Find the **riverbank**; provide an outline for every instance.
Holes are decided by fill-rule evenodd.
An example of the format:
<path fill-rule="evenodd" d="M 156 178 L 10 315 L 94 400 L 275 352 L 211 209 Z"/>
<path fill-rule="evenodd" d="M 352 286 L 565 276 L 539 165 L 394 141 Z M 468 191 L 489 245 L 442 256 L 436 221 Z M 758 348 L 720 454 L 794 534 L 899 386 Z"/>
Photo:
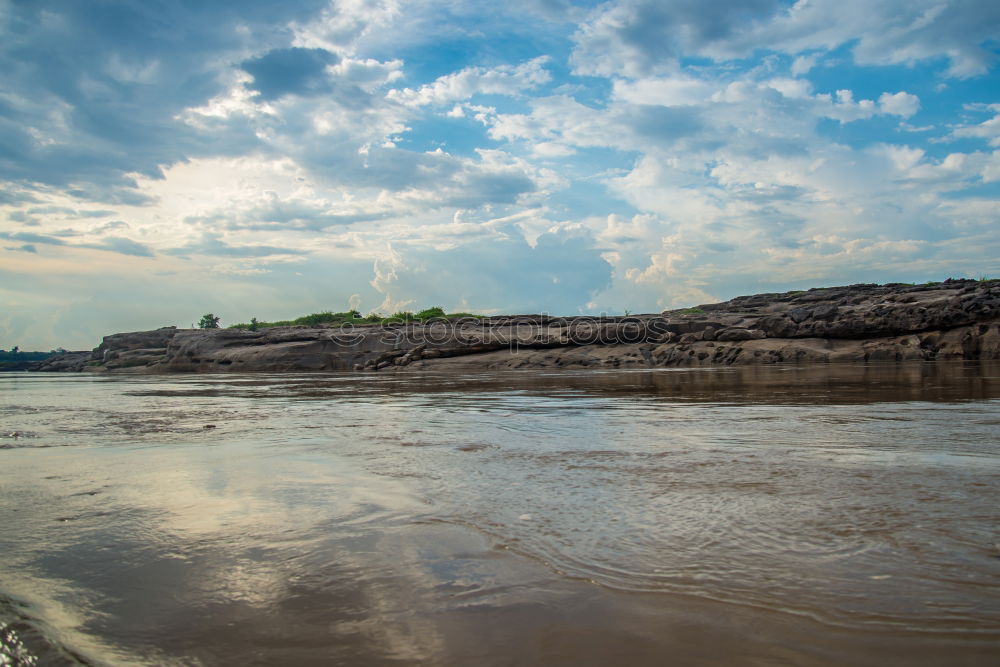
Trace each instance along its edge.
<path fill-rule="evenodd" d="M 39 364 L 34 370 L 145 373 L 182 372 L 385 371 L 460 368 L 493 369 L 509 368 L 682 367 L 790 363 L 875 362 L 1000 359 L 1000 281 L 951 280 L 923 285 L 867 284 L 745 296 L 724 302 L 653 314 L 612 317 L 528 315 L 443 319 L 424 322 L 276 327 L 252 331 L 244 329 L 178 329 L 174 327 L 106 336 L 94 351 L 68 353 Z"/>

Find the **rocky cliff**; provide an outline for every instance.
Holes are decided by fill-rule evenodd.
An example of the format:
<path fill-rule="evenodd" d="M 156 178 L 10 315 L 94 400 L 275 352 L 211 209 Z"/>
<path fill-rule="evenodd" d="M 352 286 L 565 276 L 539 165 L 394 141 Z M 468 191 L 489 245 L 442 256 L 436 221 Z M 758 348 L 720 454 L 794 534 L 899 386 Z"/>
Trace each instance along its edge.
<path fill-rule="evenodd" d="M 278 327 L 255 331 L 232 329 L 198 330 L 169 328 L 108 336 L 91 353 L 72 353 L 46 361 L 37 371 L 184 372 L 380 371 L 434 368 L 644 367 L 826 362 L 865 362 L 1000 359 L 1000 281 L 950 280 L 926 285 L 868 284 L 739 297 L 729 301 L 656 314 L 619 317 L 558 317 L 530 315 L 355 326 Z"/>

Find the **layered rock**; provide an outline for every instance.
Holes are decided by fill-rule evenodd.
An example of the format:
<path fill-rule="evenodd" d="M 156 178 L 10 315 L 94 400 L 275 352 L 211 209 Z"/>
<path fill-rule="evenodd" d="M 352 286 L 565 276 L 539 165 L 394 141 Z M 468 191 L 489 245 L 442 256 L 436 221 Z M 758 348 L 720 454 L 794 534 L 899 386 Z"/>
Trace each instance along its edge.
<path fill-rule="evenodd" d="M 31 364 L 25 368 L 25 370 L 54 372 L 75 371 L 83 370 L 84 366 L 91 360 L 92 352 L 88 351 L 68 351 L 49 358 L 43 361 Z"/>
<path fill-rule="evenodd" d="M 554 317 L 534 315 L 443 320 L 421 323 L 352 326 L 278 327 L 259 330 L 184 330 L 173 328 L 108 336 L 90 355 L 50 359 L 40 370 L 86 370 L 124 372 L 197 372 L 384 371 L 431 368 L 516 368 L 616 366 L 686 366 L 818 362 L 856 362 L 1000 359 L 1000 281 L 951 280 L 923 285 L 858 285 L 739 297 L 726 302 L 655 314 L 624 317 Z"/>

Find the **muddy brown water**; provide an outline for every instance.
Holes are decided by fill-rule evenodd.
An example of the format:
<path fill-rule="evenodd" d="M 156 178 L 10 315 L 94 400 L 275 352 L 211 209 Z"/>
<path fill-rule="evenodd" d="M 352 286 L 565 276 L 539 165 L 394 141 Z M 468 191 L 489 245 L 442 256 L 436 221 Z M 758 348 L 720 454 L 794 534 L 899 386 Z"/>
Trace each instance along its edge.
<path fill-rule="evenodd" d="M 0 664 L 191 665 L 606 665 L 885 665 L 989 665 L 1000 660 L 1000 365 L 958 363 L 680 370 L 394 374 L 110 376 L 0 373 Z"/>

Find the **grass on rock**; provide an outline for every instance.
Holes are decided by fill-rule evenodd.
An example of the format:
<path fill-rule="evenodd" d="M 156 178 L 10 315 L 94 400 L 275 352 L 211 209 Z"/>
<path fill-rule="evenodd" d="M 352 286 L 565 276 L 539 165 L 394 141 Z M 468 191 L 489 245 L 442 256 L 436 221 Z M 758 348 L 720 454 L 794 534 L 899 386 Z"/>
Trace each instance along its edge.
<path fill-rule="evenodd" d="M 251 330 L 266 328 L 286 326 L 300 326 L 384 324 L 414 322 L 425 322 L 433 320 L 450 320 L 462 318 L 480 318 L 484 316 L 467 313 L 446 313 L 441 307 L 431 307 L 415 313 L 410 311 L 399 311 L 388 317 L 378 313 L 363 315 L 358 310 L 353 310 L 335 313 L 330 311 L 310 314 L 291 320 L 285 320 L 269 322 L 257 321 L 255 317 L 250 323 L 240 323 L 231 325 L 227 328 Z"/>

